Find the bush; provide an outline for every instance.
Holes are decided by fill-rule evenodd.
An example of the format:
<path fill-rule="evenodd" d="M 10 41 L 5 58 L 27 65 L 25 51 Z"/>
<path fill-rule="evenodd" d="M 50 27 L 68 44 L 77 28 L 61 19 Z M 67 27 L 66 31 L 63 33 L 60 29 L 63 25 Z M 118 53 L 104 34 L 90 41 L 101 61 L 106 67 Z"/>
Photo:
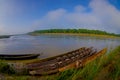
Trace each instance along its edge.
<path fill-rule="evenodd" d="M 15 72 L 13 68 L 14 67 L 12 67 L 7 63 L 3 61 L 0 61 L 0 73 L 13 74 L 15 74 Z"/>

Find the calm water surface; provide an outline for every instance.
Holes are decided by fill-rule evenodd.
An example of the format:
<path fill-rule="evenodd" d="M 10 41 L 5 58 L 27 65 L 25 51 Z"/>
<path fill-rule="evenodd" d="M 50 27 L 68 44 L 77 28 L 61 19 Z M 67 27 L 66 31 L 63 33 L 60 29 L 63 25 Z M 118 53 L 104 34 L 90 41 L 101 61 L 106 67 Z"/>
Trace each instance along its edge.
<path fill-rule="evenodd" d="M 72 50 L 77 49 L 84 46 L 87 47 L 91 47 L 91 46 L 95 47 L 99 50 L 105 47 L 106 47 L 110 50 L 109 51 L 113 49 L 117 46 L 120 45 L 120 39 L 110 39 L 106 38 L 90 37 L 77 36 L 65 35 L 43 35 L 37 36 L 23 35 L 20 35 L 16 36 L 12 36 L 11 38 L 7 39 L 0 39 L 0 54 L 22 54 L 37 53 L 41 53 L 43 54 L 39 57 L 42 58 L 46 58 L 52 56 L 53 56 L 67 52 Z"/>

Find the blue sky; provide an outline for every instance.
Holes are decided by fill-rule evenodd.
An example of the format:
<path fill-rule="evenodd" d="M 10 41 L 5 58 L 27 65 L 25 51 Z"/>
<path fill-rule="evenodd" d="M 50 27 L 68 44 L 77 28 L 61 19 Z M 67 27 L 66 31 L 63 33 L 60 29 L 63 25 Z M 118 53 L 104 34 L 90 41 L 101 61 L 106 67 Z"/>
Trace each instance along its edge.
<path fill-rule="evenodd" d="M 5 34 L 19 34 L 29 32 L 40 29 L 62 28 L 80 28 L 95 29 L 104 30 L 109 32 L 120 33 L 120 10 L 120 0 L 0 0 L 0 35 Z"/>

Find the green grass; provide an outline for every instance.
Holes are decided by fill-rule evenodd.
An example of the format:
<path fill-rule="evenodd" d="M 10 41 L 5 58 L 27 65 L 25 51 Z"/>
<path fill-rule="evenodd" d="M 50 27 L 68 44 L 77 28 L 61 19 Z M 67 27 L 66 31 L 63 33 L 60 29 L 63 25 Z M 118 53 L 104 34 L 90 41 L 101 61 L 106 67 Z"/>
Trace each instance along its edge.
<path fill-rule="evenodd" d="M 56 80 L 118 80 L 119 77 L 120 79 L 119 75 L 120 77 L 120 46 L 118 47 L 112 51 L 110 53 L 103 56 L 97 59 L 92 62 L 91 62 L 88 64 L 82 69 L 77 69 L 79 70 L 74 69 L 68 70 L 61 73 L 59 75 Z"/>
<path fill-rule="evenodd" d="M 15 72 L 12 66 L 11 66 L 3 60 L 0 60 L 0 73 L 11 74 L 15 74 Z"/>
<path fill-rule="evenodd" d="M 119 80 L 120 78 L 120 46 L 118 46 L 118 47 L 109 53 L 100 57 L 86 65 L 84 68 L 78 69 L 73 69 L 67 70 L 63 72 L 53 75 L 41 76 L 38 77 L 37 75 L 37 77 L 33 76 L 15 76 L 17 75 L 7 77 L 6 79 L 9 80 Z"/>

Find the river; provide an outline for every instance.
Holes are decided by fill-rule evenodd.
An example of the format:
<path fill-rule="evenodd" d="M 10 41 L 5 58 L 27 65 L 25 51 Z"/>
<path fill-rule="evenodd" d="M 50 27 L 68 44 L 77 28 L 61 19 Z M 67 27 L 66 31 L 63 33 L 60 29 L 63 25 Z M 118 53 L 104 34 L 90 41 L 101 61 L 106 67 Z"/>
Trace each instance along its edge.
<path fill-rule="evenodd" d="M 37 53 L 41 53 L 41 56 L 38 58 L 45 58 L 61 54 L 72 50 L 77 49 L 84 46 L 85 47 L 90 47 L 92 46 L 98 49 L 99 50 L 106 47 L 108 48 L 108 52 L 109 51 L 113 49 L 117 46 L 120 45 L 120 39 L 110 38 L 105 38 L 93 37 L 77 36 L 73 35 L 75 36 L 69 35 L 60 35 L 56 34 L 58 35 L 42 34 L 44 35 L 37 36 L 23 35 L 11 36 L 10 38 L 6 39 L 0 39 L 0 54 L 22 54 Z"/>

